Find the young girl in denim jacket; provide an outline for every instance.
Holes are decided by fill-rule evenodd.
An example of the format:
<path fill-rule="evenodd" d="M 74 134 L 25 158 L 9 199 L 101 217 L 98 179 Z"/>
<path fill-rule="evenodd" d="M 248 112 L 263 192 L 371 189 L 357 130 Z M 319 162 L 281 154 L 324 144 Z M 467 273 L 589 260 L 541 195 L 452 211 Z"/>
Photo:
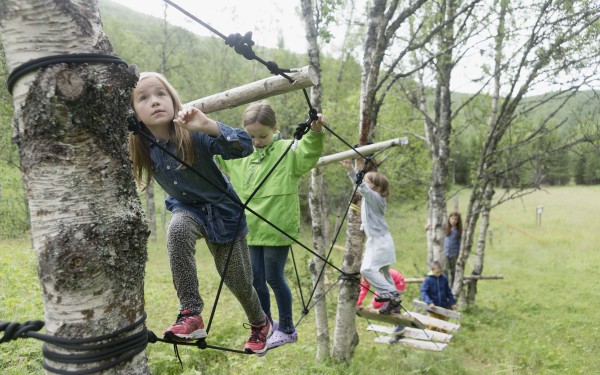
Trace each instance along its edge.
<path fill-rule="evenodd" d="M 218 271 L 222 276 L 230 249 L 234 246 L 224 281 L 242 306 L 250 322 L 251 334 L 244 347 L 245 352 L 263 355 L 267 348 L 265 343 L 272 332 L 271 325 L 260 305 L 259 297 L 252 285 L 252 274 L 246 237 L 248 231 L 243 210 L 231 197 L 237 198 L 236 194 L 213 160 L 213 155 L 219 155 L 225 159 L 240 158 L 250 155 L 253 149 L 249 135 L 241 129 L 235 129 L 210 119 L 197 108 L 184 109 L 175 90 L 160 73 L 142 72 L 131 97 L 131 104 L 137 120 L 145 125 L 143 129 L 161 145 L 200 172 L 204 179 L 139 134 L 130 134 L 129 147 L 135 179 L 145 188 L 154 178 L 168 195 L 166 206 L 172 213 L 167 232 L 167 247 L 174 286 L 180 303 L 179 314 L 174 325 L 165 330 L 164 336 L 173 340 L 193 340 L 207 337 L 201 315 L 204 305 L 200 295 L 195 260 L 195 242 L 203 237 L 213 257 Z"/>

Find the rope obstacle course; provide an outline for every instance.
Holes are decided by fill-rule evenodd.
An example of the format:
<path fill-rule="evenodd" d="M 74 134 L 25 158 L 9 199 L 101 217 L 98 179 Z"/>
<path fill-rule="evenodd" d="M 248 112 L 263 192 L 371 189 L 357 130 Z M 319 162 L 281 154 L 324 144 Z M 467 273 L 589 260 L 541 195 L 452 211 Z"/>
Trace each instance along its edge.
<path fill-rule="evenodd" d="M 22 324 L 0 321 L 0 332 L 4 332 L 0 344 L 20 338 L 35 338 L 45 342 L 43 350 L 44 357 L 54 362 L 66 364 L 77 364 L 103 362 L 102 364 L 90 369 L 74 371 L 61 370 L 48 366 L 44 360 L 43 366 L 48 370 L 58 374 L 88 374 L 111 368 L 145 350 L 148 343 L 163 342 L 173 344 L 180 362 L 177 345 L 189 345 L 204 349 L 208 348 L 244 354 L 252 354 L 242 351 L 208 344 L 204 338 L 194 342 L 183 342 L 161 339 L 145 327 L 146 314 L 139 319 L 115 332 L 102 336 L 77 339 L 70 339 L 37 333 L 45 326 L 43 321 L 26 322 Z M 281 69 L 272 61 L 266 62 L 252 52 L 253 43 L 250 32 L 244 35 L 232 34 L 227 37 L 201 21 L 169 0 L 163 0 L 205 26 L 224 39 L 225 43 L 248 60 L 256 60 L 266 66 L 271 73 L 284 79 L 272 77 L 244 87 L 237 92 L 233 90 L 189 103 L 208 113 L 246 103 L 285 92 L 302 89 L 309 108 L 308 120 L 298 125 L 293 137 L 298 141 L 310 128 L 310 123 L 317 117 L 317 112 L 311 105 L 306 87 L 315 85 L 314 72 L 310 67 L 301 68 L 297 70 Z M 77 56 L 68 54 L 47 57 L 30 61 L 15 69 L 9 76 L 9 88 L 11 92 L 13 87 L 22 76 L 37 69 L 42 69 L 55 64 L 112 63 L 128 65 L 116 56 L 102 55 L 93 56 L 87 55 Z M 342 221 L 326 259 L 322 257 L 300 242 L 294 241 L 299 245 L 324 262 L 322 274 L 326 266 L 330 266 L 340 273 L 340 279 L 350 279 L 360 284 L 359 275 L 347 274 L 328 260 L 342 225 Z M 351 149 L 350 153 L 364 158 L 365 169 L 373 157 L 367 157 L 357 148 L 350 145 L 327 126 L 323 127 Z M 227 268 L 227 264 L 220 283 L 206 331 L 208 333 L 215 313 Z M 247 205 L 253 195 L 244 203 L 230 196 L 240 207 L 253 213 L 284 234 L 291 238 L 288 234 L 278 229 L 275 224 L 267 222 L 260 214 L 252 211 Z M 46 343 L 69 350 L 84 351 L 81 355 L 65 355 L 48 349 Z M 143 124 L 137 123 L 129 118 L 129 131 L 145 134 Z M 302 296 L 303 309 L 299 322 L 317 302 L 310 306 L 310 301 L 315 293 L 314 288 L 307 304 Z M 406 138 L 387 143 L 382 151 L 394 146 L 409 143 Z M 233 95 L 235 100 L 230 103 L 221 99 L 226 95 Z M 263 92 L 248 90 L 261 85 Z M 184 165 L 186 164 L 175 155 L 170 155 Z M 264 184 L 271 171 L 254 193 Z M 136 332 L 125 337 L 131 330 Z M 201 172 L 195 171 L 198 175 L 202 177 Z M 289 149 L 280 158 L 285 157 Z M 281 81 L 288 81 L 285 86 Z M 362 181 L 359 177 L 357 185 Z"/>

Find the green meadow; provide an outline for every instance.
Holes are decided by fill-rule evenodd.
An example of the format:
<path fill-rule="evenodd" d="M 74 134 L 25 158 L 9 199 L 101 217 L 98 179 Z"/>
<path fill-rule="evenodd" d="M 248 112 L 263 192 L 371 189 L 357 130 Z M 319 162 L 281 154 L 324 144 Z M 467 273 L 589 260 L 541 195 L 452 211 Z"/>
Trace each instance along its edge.
<path fill-rule="evenodd" d="M 502 274 L 505 279 L 479 281 L 476 305 L 464 310 L 460 329 L 443 352 L 430 352 L 394 345 L 374 344 L 375 333 L 366 331 L 367 321 L 357 317 L 360 342 L 350 364 L 316 361 L 314 318 L 312 311 L 298 324 L 299 343 L 276 348 L 263 358 L 215 350 L 179 346 L 183 369 L 178 364 L 172 345 L 162 343 L 148 344 L 147 352 L 153 374 L 383 374 L 600 374 L 600 326 L 598 322 L 600 307 L 600 284 L 595 273 L 600 263 L 600 198 L 600 187 L 570 187 L 550 188 L 501 205 L 492 212 L 492 239 L 486 250 L 484 274 Z M 36 271 L 36 260 L 27 237 L 0 241 L 0 320 L 21 322 L 43 318 L 40 289 Z M 176 318 L 177 302 L 170 275 L 163 236 L 159 234 L 158 239 L 149 243 L 145 293 L 148 329 L 160 335 Z M 398 262 L 393 266 L 407 277 L 421 277 L 425 272 L 426 245 L 424 232 L 425 208 L 394 207 L 389 210 L 387 218 L 395 238 Z M 207 342 L 212 345 L 241 349 L 249 333 L 243 326 L 244 314 L 228 291 L 223 291 Z M 20 339 L 0 345 L 0 373 L 5 375 L 42 374 L 41 342 L 31 339 Z M 206 302 L 205 323 L 209 317 L 219 280 L 207 249 L 199 242 L 197 259 L 201 290 Z M 306 300 L 310 281 L 306 268 L 310 255 L 297 245 L 294 250 Z M 295 294 L 295 319 L 299 318 L 302 309 L 293 267 L 288 261 L 288 279 Z M 411 309 L 410 301 L 418 295 L 418 284 L 409 284 L 404 297 L 406 309 Z M 337 288 L 333 287 L 328 296 L 332 337 Z M 544 206 L 541 225 L 536 225 L 537 206 Z M 334 250 L 332 261 L 340 265 L 341 250 Z M 467 195 L 460 199 L 460 211 L 465 215 Z M 336 272 L 328 270 L 327 277 L 329 284 L 337 279 Z M 309 233 L 304 232 L 304 243 L 311 244 Z"/>

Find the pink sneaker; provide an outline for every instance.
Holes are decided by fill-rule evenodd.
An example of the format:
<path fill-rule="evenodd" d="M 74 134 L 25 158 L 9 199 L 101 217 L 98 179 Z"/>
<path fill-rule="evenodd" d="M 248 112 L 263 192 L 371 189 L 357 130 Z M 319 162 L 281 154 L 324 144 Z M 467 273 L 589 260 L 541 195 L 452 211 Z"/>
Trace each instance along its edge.
<path fill-rule="evenodd" d="M 275 348 L 281 346 L 285 344 L 292 343 L 296 342 L 298 339 L 298 335 L 296 330 L 289 334 L 283 332 L 278 330 L 274 332 L 272 336 L 268 339 L 267 344 L 268 349 Z"/>
<path fill-rule="evenodd" d="M 272 334 L 272 325 L 267 317 L 264 324 L 258 325 L 250 324 L 251 332 L 250 336 L 244 347 L 244 351 L 247 353 L 253 353 L 259 356 L 266 354 L 267 346 L 267 341 Z"/>
<path fill-rule="evenodd" d="M 193 340 L 201 339 L 207 337 L 202 317 L 197 314 L 193 314 L 188 310 L 183 310 L 178 316 L 175 324 L 169 328 L 164 333 L 164 337 L 168 339 L 177 341 L 178 339 Z"/>

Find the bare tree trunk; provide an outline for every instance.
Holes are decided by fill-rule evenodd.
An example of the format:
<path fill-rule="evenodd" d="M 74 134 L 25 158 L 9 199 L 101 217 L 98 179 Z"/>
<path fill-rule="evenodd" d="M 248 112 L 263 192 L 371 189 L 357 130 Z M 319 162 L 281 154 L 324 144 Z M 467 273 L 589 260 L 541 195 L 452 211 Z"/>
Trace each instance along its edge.
<path fill-rule="evenodd" d="M 311 173 L 309 196 L 309 205 L 312 222 L 312 233 L 315 252 L 322 258 L 326 258 L 325 239 L 329 239 L 327 221 L 328 208 L 324 188 L 324 177 L 323 170 L 319 168 L 314 168 Z M 317 339 L 317 350 L 316 357 L 320 362 L 330 358 L 330 338 L 328 322 L 327 305 L 324 283 L 324 271 L 325 263 L 316 256 L 312 259 L 309 267 L 313 284 L 315 301 L 319 301 L 315 306 L 315 315 Z M 321 75 L 320 60 L 320 51 L 317 38 L 317 29 L 319 22 L 315 17 L 312 0 L 301 0 L 301 5 L 305 26 L 306 37 L 308 44 L 308 53 L 310 65 L 315 68 L 318 80 L 317 84 L 311 88 L 311 104 L 319 111 L 322 100 L 322 86 L 320 80 Z"/>
<path fill-rule="evenodd" d="M 317 351 L 316 356 L 318 361 L 323 361 L 330 357 L 330 337 L 328 321 L 326 294 L 324 284 L 325 273 L 323 271 L 325 264 L 322 260 L 315 256 L 310 263 L 310 270 L 313 286 L 315 290 L 313 298 L 317 302 L 315 306 L 315 314 L 317 341 Z M 311 214 L 312 222 L 313 246 L 316 253 L 323 258 L 326 258 L 325 239 L 330 238 L 327 234 L 327 228 L 325 224 L 325 217 L 326 208 L 322 206 L 324 203 L 323 170 L 318 167 L 312 170 L 311 175 L 309 195 L 309 205 Z"/>
<path fill-rule="evenodd" d="M 479 173 L 472 190 L 469 206 L 467 211 L 463 235 L 461 241 L 461 246 L 455 270 L 455 276 L 452 287 L 453 294 L 459 299 L 460 304 L 464 303 L 471 304 L 475 303 L 475 295 L 477 291 L 477 279 L 469 282 L 468 295 L 465 299 L 463 293 L 465 266 L 472 246 L 475 229 L 481 212 L 483 216 L 478 241 L 476 266 L 472 274 L 481 274 L 483 267 L 485 244 L 491 208 L 491 202 L 494 192 L 492 182 L 487 173 Z M 494 66 L 493 88 L 491 100 L 490 113 L 487 127 L 491 130 L 498 120 L 498 114 L 500 103 L 500 97 L 503 49 L 505 34 L 505 19 L 510 0 L 501 0 L 497 33 L 495 37 Z M 485 162 L 486 158 L 493 158 L 493 154 L 487 154 L 485 148 L 482 152 L 479 170 L 488 168 L 489 164 Z"/>
<path fill-rule="evenodd" d="M 492 185 L 487 185 L 483 198 L 483 203 L 481 211 L 481 219 L 479 225 L 479 232 L 474 266 L 471 275 L 481 275 L 483 272 L 486 241 L 490 220 L 491 202 L 494 192 Z M 466 301 L 467 305 L 474 305 L 477 291 L 477 279 L 474 279 L 468 282 L 468 291 Z"/>
<path fill-rule="evenodd" d="M 432 138 L 429 139 L 430 153 L 432 160 L 432 168 L 428 200 L 429 219 L 428 232 L 428 252 L 434 260 L 438 260 L 446 267 L 443 249 L 445 233 L 444 226 L 446 215 L 446 187 L 448 175 L 448 167 L 450 152 L 450 144 L 452 109 L 450 84 L 452 71 L 454 67 L 453 57 L 454 35 L 454 24 L 452 20 L 455 16 L 456 8 L 455 0 L 446 0 L 441 2 L 440 14 L 444 16 L 444 26 L 438 37 L 438 44 L 439 54 L 436 60 L 436 66 L 437 76 L 436 80 L 435 117 L 435 122 L 429 122 L 425 125 L 435 126 L 426 133 Z"/>
<path fill-rule="evenodd" d="M 386 25 L 385 10 L 386 0 L 374 0 L 370 10 L 367 31 L 365 40 L 362 67 L 360 101 L 359 146 L 367 144 L 372 135 L 372 124 L 376 119 L 375 103 L 377 80 L 384 50 L 380 50 L 381 40 L 380 36 L 384 33 Z M 345 363 L 351 359 L 355 347 L 358 343 L 358 335 L 356 331 L 356 322 L 355 307 L 359 292 L 359 287 L 356 282 L 344 279 L 340 284 L 332 355 L 335 360 Z M 346 233 L 347 235 L 343 271 L 349 274 L 359 275 L 364 247 L 364 234 L 360 229 L 361 220 L 360 214 L 355 211 L 351 210 L 348 216 Z M 354 203 L 359 203 L 359 195 L 352 198 Z M 358 160 L 357 167 L 362 167 L 362 160 Z"/>
<path fill-rule="evenodd" d="M 359 287 L 355 281 L 343 278 L 340 283 L 340 291 L 338 297 L 334 335 L 333 341 L 332 356 L 335 360 L 342 362 L 347 362 L 352 358 L 355 348 L 359 341 L 356 329 L 356 303 L 359 293 Z M 345 244 L 346 250 L 342 265 L 342 271 L 350 275 L 359 276 L 364 242 L 364 235 L 360 228 L 360 212 L 351 209 L 348 214 L 347 233 L 353 233 L 354 235 L 348 235 Z"/>
<path fill-rule="evenodd" d="M 47 334 L 63 338 L 95 337 L 112 333 L 140 319 L 144 308 L 144 269 L 147 256 L 146 249 L 147 229 L 133 179 L 126 146 L 127 132 L 125 121 L 128 109 L 129 94 L 137 79 L 121 65 L 92 63 L 84 64 L 55 63 L 22 76 L 16 83 L 13 96 L 14 116 L 25 187 L 29 202 L 32 243 L 38 262 L 38 274 L 41 282 Z M 96 1 L 5 1 L 0 5 L 0 25 L 8 69 L 12 71 L 31 59 L 63 54 L 84 53 L 111 54 L 112 48 L 102 29 Z M 149 374 L 144 351 L 105 373 Z M 49 366 L 62 370 L 76 371 L 97 367 L 99 363 L 64 364 L 46 360 Z M 60 353 L 70 355 L 79 352 L 61 348 Z M 121 337 L 134 334 L 126 331 Z"/>

